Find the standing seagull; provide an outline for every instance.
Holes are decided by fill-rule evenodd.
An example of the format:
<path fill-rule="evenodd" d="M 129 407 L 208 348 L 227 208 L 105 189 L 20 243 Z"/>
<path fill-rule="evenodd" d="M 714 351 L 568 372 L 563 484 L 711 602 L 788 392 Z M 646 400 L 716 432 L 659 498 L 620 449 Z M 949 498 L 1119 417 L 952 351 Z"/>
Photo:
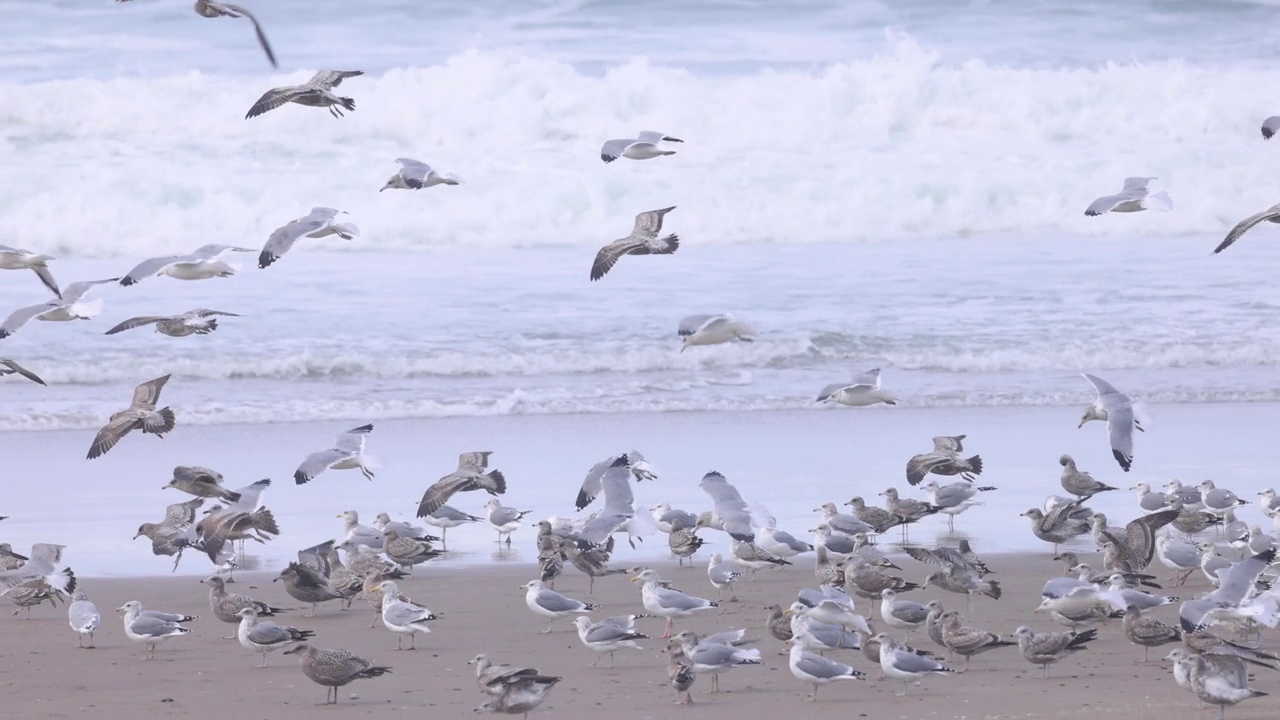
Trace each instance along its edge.
<path fill-rule="evenodd" d="M 62 290 L 59 298 L 40 304 L 20 308 L 12 312 L 0 325 L 0 339 L 7 338 L 31 320 L 36 319 L 43 321 L 68 321 L 94 318 L 104 309 L 102 300 L 81 303 L 81 298 L 94 287 L 98 285 L 116 282 L 120 278 L 109 278 L 102 280 L 77 282 L 69 284 Z"/>
<path fill-rule="evenodd" d="M 229 277 L 235 273 L 237 268 L 222 261 L 223 256 L 231 252 L 253 252 L 252 248 L 207 243 L 189 254 L 156 257 L 145 260 L 137 265 L 119 281 L 122 286 L 132 286 L 147 278 L 159 275 L 163 275 L 182 280 L 199 280 L 217 277 Z"/>
<path fill-rule="evenodd" d="M 673 254 L 679 247 L 679 236 L 673 233 L 659 239 L 658 235 L 662 228 L 664 216 L 677 206 L 642 212 L 636 216 L 633 230 L 629 236 L 613 241 L 599 250 L 593 263 L 590 275 L 592 281 L 600 280 L 610 270 L 623 255 L 660 255 Z"/>
<path fill-rule="evenodd" d="M 1105 420 L 1107 423 L 1112 453 L 1124 472 L 1130 471 L 1134 453 L 1133 432 L 1135 428 L 1141 429 L 1135 418 L 1132 399 L 1102 379 L 1087 373 L 1082 373 L 1083 377 L 1091 383 L 1098 394 L 1092 405 L 1087 409 L 1078 427 L 1081 427 L 1090 420 Z"/>
<path fill-rule="evenodd" d="M 195 0 L 194 11 L 199 15 L 206 18 L 228 17 L 233 18 L 245 18 L 252 22 L 257 39 L 273 68 L 278 68 L 278 63 L 266 37 L 260 25 L 254 16 L 245 8 L 236 4 L 216 2 L 212 0 Z M 131 0 L 117 0 L 117 2 L 127 2 Z"/>
<path fill-rule="evenodd" d="M 101 617 L 96 607 L 82 590 L 77 589 L 73 595 L 73 601 L 68 607 L 68 619 L 71 627 L 78 635 L 78 646 L 90 648 L 95 647 L 94 640 L 94 634 L 100 623 Z M 90 643 L 86 646 L 83 645 L 83 638 L 87 635 Z"/>
<path fill-rule="evenodd" d="M 357 679 L 375 678 L 391 672 L 391 667 L 376 666 L 370 661 L 343 649 L 320 649 L 303 642 L 282 654 L 301 654 L 300 665 L 303 673 L 314 682 L 326 687 L 326 704 L 337 704 L 338 688 L 344 686 Z"/>
<path fill-rule="evenodd" d="M 1234 243 L 1243 235 L 1255 226 L 1265 221 L 1280 224 L 1280 203 L 1246 218 L 1233 227 L 1217 247 L 1213 250 L 1214 254 L 1220 253 Z M 1280 118 L 1276 118 L 1279 125 Z"/>
<path fill-rule="evenodd" d="M 143 433 L 154 434 L 161 438 L 175 427 L 175 417 L 171 408 L 166 406 L 157 411 L 156 407 L 161 391 L 171 376 L 167 375 L 139 384 L 135 389 L 130 407 L 113 414 L 106 425 L 97 433 L 87 455 L 87 459 L 94 459 L 106 453 L 127 434 L 139 428 Z"/>
<path fill-rule="evenodd" d="M 494 496 L 506 493 L 506 483 L 504 475 L 498 470 L 486 471 L 489 457 L 493 451 L 477 451 L 460 453 L 457 469 L 434 483 L 425 491 L 418 508 L 417 517 L 426 518 L 436 513 L 455 493 L 478 490 L 484 490 Z"/>
<path fill-rule="evenodd" d="M 510 534 L 520 526 L 522 518 L 532 511 L 518 510 L 514 508 L 503 506 L 495 497 L 488 500 L 485 505 L 487 522 L 498 532 L 498 542 L 502 543 L 505 534 L 507 545 L 511 544 Z"/>
<path fill-rule="evenodd" d="M 0 245 L 0 269 L 31 269 L 46 287 L 57 296 L 61 297 L 60 290 L 47 265 L 48 261 L 54 259 L 50 256 L 36 253 L 29 250 Z"/>
<path fill-rule="evenodd" d="M 743 342 L 754 342 L 755 331 L 746 324 L 732 320 L 729 316 L 721 314 L 699 314 L 683 318 L 679 323 L 678 334 L 682 339 L 681 353 L 690 346 L 720 344 L 737 340 Z"/>
<path fill-rule="evenodd" d="M 1127 177 L 1121 192 L 1114 195 L 1100 197 L 1092 202 L 1085 211 L 1086 216 L 1097 216 L 1109 212 L 1136 212 L 1149 209 L 1167 211 L 1172 210 L 1172 200 L 1166 192 L 1162 191 L 1150 195 L 1146 187 L 1150 181 L 1158 179 L 1154 177 Z"/>
<path fill-rule="evenodd" d="M 326 107 L 335 118 L 342 117 L 343 113 L 338 106 L 348 111 L 354 111 L 355 103 L 353 98 L 339 96 L 331 91 L 346 78 L 364 75 L 363 71 L 349 71 L 321 70 L 301 85 L 273 88 L 262 95 L 247 112 L 246 119 L 258 116 L 290 102 L 306 106 Z"/>
<path fill-rule="evenodd" d="M 5 358 L 0 358 L 0 377 L 13 374 L 19 375 L 27 379 L 42 385 L 47 385 L 47 383 L 34 373 L 24 367 L 14 360 Z"/>
<path fill-rule="evenodd" d="M 367 479 L 372 480 L 374 476 L 371 468 L 378 467 L 376 459 L 364 453 L 365 442 L 368 435 L 374 429 L 371 423 L 351 429 L 338 435 L 334 447 L 310 454 L 295 471 L 294 478 L 297 485 L 305 484 L 326 470 L 359 469 Z"/>
<path fill-rule="evenodd" d="M 880 368 L 874 368 L 862 374 L 855 376 L 852 383 L 837 383 L 826 386 L 819 394 L 817 402 L 832 403 L 855 407 L 874 405 L 880 403 L 891 405 L 897 405 L 897 396 L 881 389 Z"/>
<path fill-rule="evenodd" d="M 194 309 L 180 315 L 170 316 L 139 316 L 125 320 L 103 334 L 111 335 L 150 324 L 155 324 L 155 332 L 172 337 L 183 337 L 195 334 L 206 335 L 217 329 L 218 321 L 214 316 L 224 316 L 239 317 L 239 314 L 207 309 Z"/>
<path fill-rule="evenodd" d="M 439 173 L 428 164 L 420 161 L 408 158 L 399 158 L 395 161 L 402 166 L 400 170 L 388 180 L 380 192 L 387 189 L 411 189 L 416 190 L 439 185 L 459 185 L 463 181 L 459 177 L 451 173 Z"/>
<path fill-rule="evenodd" d="M 266 268 L 285 254 L 300 237 L 319 238 L 334 234 L 345 240 L 350 240 L 359 235 L 359 229 L 351 222 L 338 220 L 337 215 L 346 213 L 332 208 L 318 206 L 313 208 L 307 216 L 293 220 L 272 232 L 262 250 L 259 257 L 259 269 Z"/>
<path fill-rule="evenodd" d="M 666 142 L 683 143 L 683 140 L 654 131 L 641 131 L 636 138 L 624 138 L 608 140 L 603 145 L 601 151 L 601 158 L 604 163 L 608 164 L 622 157 L 638 160 L 649 159 L 661 156 L 674 155 L 675 151 L 662 149 L 659 143 Z"/>

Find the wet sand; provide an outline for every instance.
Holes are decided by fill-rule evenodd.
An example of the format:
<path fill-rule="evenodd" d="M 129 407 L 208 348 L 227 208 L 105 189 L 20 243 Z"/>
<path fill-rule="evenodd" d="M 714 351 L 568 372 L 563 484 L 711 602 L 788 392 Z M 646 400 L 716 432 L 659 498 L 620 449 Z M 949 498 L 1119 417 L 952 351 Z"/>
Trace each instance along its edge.
<path fill-rule="evenodd" d="M 586 666 L 597 656 L 581 646 L 569 620 L 558 620 L 553 634 L 542 634 L 546 621 L 527 610 L 519 585 L 534 576 L 534 567 L 525 564 L 464 569 L 419 567 L 401 590 L 442 616 L 418 642 L 418 651 L 396 651 L 396 637 L 381 625 L 370 630 L 373 612 L 361 598 L 347 612 L 330 603 L 311 619 L 270 575 L 242 575 L 228 588 L 275 604 L 299 608 L 274 620 L 315 631 L 318 646 L 345 648 L 393 668 L 392 674 L 341 688 L 337 707 L 317 708 L 326 690 L 303 677 L 293 656 L 269 655 L 268 668 L 254 668 L 260 656 L 228 638 L 235 626 L 217 621 L 209 611 L 206 587 L 191 577 L 80 580 L 104 616 L 95 650 L 78 650 L 62 606 L 36 608 L 30 620 L 6 616 L 0 620 L 0 644 L 5 658 L 3 706 L 47 718 L 114 716 L 301 718 L 318 712 L 337 717 L 463 717 L 483 701 L 467 661 L 481 651 L 504 663 L 529 665 L 565 678 L 534 716 L 633 718 L 741 718 L 796 713 L 801 717 L 933 718 L 1022 718 L 1045 717 L 1208 718 L 1213 710 L 1196 710 L 1194 697 L 1176 687 L 1166 663 L 1155 661 L 1170 648 L 1152 649 L 1152 661 L 1141 665 L 1142 649 L 1126 642 L 1117 621 L 1103 627 L 1088 649 L 1053 666 L 1047 680 L 1011 646 L 975 657 L 968 674 L 928 678 L 905 698 L 894 697 L 897 682 L 847 682 L 823 688 L 817 705 L 805 702 L 811 687 L 790 675 L 782 645 L 762 629 L 768 604 L 790 602 L 799 588 L 814 585 L 809 562 L 777 572 L 761 571 L 754 582 L 740 582 L 730 603 L 728 592 L 719 611 L 676 623 L 676 628 L 707 632 L 746 626 L 758 638 L 765 665 L 739 668 L 722 676 L 723 693 L 709 694 L 709 676 L 700 676 L 694 687 L 695 706 L 677 706 L 666 681 L 661 619 L 640 619 L 641 631 L 653 635 L 641 651 L 618 652 L 616 668 Z M 985 558 L 1005 589 L 1003 599 L 975 598 L 970 623 L 1005 635 L 1024 623 L 1040 630 L 1062 629 L 1034 612 L 1043 580 L 1061 569 L 1046 553 L 995 555 Z M 160 644 L 154 661 L 143 661 L 144 647 L 128 641 L 114 608 L 137 598 L 148 608 L 201 615 L 188 625 L 194 632 Z M 593 617 L 641 612 L 638 586 L 622 575 L 599 579 L 593 599 L 602 607 Z M 1275 718 L 1280 674 L 1258 668 L 1252 686 L 1273 694 L 1227 710 L 1229 718 Z M 655 566 L 681 589 L 714 599 L 701 557 L 693 570 L 664 562 Z M 569 567 L 556 588 L 576 598 L 584 595 L 587 579 Z M 964 608 L 963 597 L 927 588 L 908 597 Z M 908 579 L 921 581 L 929 570 L 906 557 L 895 558 Z M 834 655 L 875 677 L 879 670 L 853 651 Z M 1188 596 L 1209 586 L 1198 573 L 1186 588 L 1163 591 Z M 859 611 L 878 621 L 878 607 L 859 599 Z M 1153 612 L 1168 622 L 1176 622 L 1176 604 Z M 911 640 L 923 648 L 931 644 L 920 631 Z M 1264 648 L 1277 649 L 1276 635 L 1264 636 Z"/>

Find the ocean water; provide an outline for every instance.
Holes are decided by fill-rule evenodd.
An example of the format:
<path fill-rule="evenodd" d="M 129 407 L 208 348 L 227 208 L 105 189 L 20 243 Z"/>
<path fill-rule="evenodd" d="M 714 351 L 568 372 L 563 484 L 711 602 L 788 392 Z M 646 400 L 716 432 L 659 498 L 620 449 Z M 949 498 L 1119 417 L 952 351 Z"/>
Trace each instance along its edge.
<path fill-rule="evenodd" d="M 259 248 L 273 229 L 321 204 L 347 210 L 362 232 L 354 241 L 306 239 L 265 271 L 247 252 L 235 277 L 198 282 L 159 278 L 101 289 L 102 316 L 78 323 L 33 322 L 0 343 L 0 351 L 43 375 L 50 387 L 4 378 L 0 430 L 91 430 L 124 405 L 137 382 L 172 372 L 163 400 L 177 408 L 180 426 L 326 421 L 338 426 L 397 418 L 528 417 L 607 413 L 654 419 L 670 411 L 863 412 L 816 407 L 817 390 L 874 366 L 903 399 L 899 409 L 1082 405 L 1092 394 L 1078 372 L 1090 371 L 1155 404 L 1275 402 L 1280 346 L 1272 268 L 1280 262 L 1275 226 L 1258 227 L 1221 257 L 1209 252 L 1238 219 L 1276 203 L 1277 144 L 1262 141 L 1257 127 L 1280 106 L 1260 90 L 1280 83 L 1277 3 L 1176 0 L 1129 2 L 805 2 L 786 5 L 748 0 L 424 3 L 407 0 L 253 2 L 282 66 L 268 67 L 245 21 L 198 18 L 185 0 L 15 2 L 0 62 L 0 136 L 8 170 L 0 176 L 0 241 L 57 255 L 52 271 L 61 282 L 121 276 L 140 260 L 216 242 Z M 339 89 L 358 103 L 345 119 L 293 105 L 247 121 L 243 114 L 266 88 L 303 81 L 319 68 L 365 70 Z M 626 258 L 600 283 L 586 279 L 596 249 L 629 231 L 636 212 L 671 205 L 666 228 L 683 238 L 675 256 Z M 177 313 L 199 306 L 234 312 L 212 336 L 174 339 L 140 329 L 105 338 L 103 331 L 133 315 Z M 1082 209 L 1131 175 L 1148 175 L 1174 198 L 1174 211 L 1085 217 Z M 674 329 L 683 315 L 728 312 L 758 329 L 758 342 L 681 350 Z M 671 158 L 600 163 L 600 143 L 647 128 L 685 139 Z M 378 193 L 404 155 L 464 177 L 462 186 Z M 0 313 L 48 298 L 30 272 L 0 272 Z"/>

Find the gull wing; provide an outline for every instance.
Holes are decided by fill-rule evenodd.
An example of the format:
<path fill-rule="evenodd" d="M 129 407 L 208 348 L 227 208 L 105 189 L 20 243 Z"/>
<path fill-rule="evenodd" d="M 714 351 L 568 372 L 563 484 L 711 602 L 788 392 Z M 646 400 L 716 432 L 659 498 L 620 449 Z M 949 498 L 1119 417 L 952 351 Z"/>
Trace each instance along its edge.
<path fill-rule="evenodd" d="M 647 211 L 638 214 L 635 219 L 633 230 L 631 234 L 631 238 L 642 238 L 648 240 L 655 238 L 661 230 L 664 216 L 676 208 L 676 205 L 665 208 Z"/>
<path fill-rule="evenodd" d="M 399 158 L 395 161 L 401 165 L 400 175 L 407 179 L 414 180 L 420 183 L 424 182 L 433 169 L 429 164 L 409 158 Z"/>
<path fill-rule="evenodd" d="M 335 448 L 353 454 L 361 452 L 364 448 L 367 435 L 373 431 L 373 424 L 367 424 L 352 429 L 340 434 L 337 436 Z"/>
<path fill-rule="evenodd" d="M 678 336 L 686 336 L 694 334 L 713 323 L 719 321 L 727 321 L 728 317 L 722 314 L 699 314 L 686 317 L 681 320 L 678 329 Z"/>
<path fill-rule="evenodd" d="M 248 119 L 259 116 L 309 93 L 314 92 L 314 89 L 306 86 L 284 86 L 268 90 L 255 102 L 247 112 L 245 118 Z"/>
<path fill-rule="evenodd" d="M 272 232 L 262 250 L 259 259 L 259 268 L 265 268 L 285 254 L 300 237 L 321 230 L 332 222 L 338 211 L 332 208 L 316 207 L 306 216 L 293 220 Z"/>
<path fill-rule="evenodd" d="M 246 18 L 252 23 L 256 37 L 273 68 L 278 68 L 278 62 L 261 26 L 254 15 L 247 9 L 239 5 L 227 3 L 211 3 L 212 5 L 230 10 Z"/>
<path fill-rule="evenodd" d="M 131 407 L 140 408 L 154 409 L 159 399 L 162 390 L 172 375 L 167 375 L 139 384 L 135 389 L 131 403 Z"/>
<path fill-rule="evenodd" d="M 600 249 L 596 256 L 591 269 L 590 278 L 593 282 L 598 280 L 608 273 L 620 258 L 626 254 L 630 254 L 639 249 L 644 247 L 644 242 L 630 237 L 613 241 Z"/>
<path fill-rule="evenodd" d="M 132 286 L 147 278 L 154 276 L 173 264 L 194 259 L 193 255 L 175 255 L 150 258 L 139 263 L 124 276 L 119 281 L 122 286 Z"/>
<path fill-rule="evenodd" d="M 99 280 L 87 281 L 82 281 L 71 283 L 62 289 L 62 296 L 63 304 L 71 304 L 78 300 L 95 287 L 99 285 L 113 283 L 122 279 L 118 277 Z"/>
<path fill-rule="evenodd" d="M 632 139 L 613 139 L 605 142 L 602 147 L 601 152 L 601 158 L 604 163 L 610 163 L 618 159 L 623 154 L 633 141 Z"/>
<path fill-rule="evenodd" d="M 1232 228 L 1218 246 L 1213 250 L 1214 254 L 1220 253 L 1238 240 L 1246 232 L 1262 222 L 1280 220 L 1280 203 L 1263 211 L 1247 217 Z"/>
<path fill-rule="evenodd" d="M 153 324 L 163 320 L 171 319 L 171 316 L 140 316 L 131 318 L 116 325 L 103 334 L 108 335 L 117 334 L 126 330 L 133 329 L 147 325 Z"/>
<path fill-rule="evenodd" d="M 307 81 L 306 85 L 312 88 L 318 88 L 327 90 L 339 86 L 345 78 L 360 76 L 365 73 L 361 71 L 320 70 L 314 76 Z"/>
<path fill-rule="evenodd" d="M 15 373 L 25 378 L 42 385 L 47 385 L 47 383 L 34 373 L 21 365 L 14 360 L 0 358 L 0 366 L 9 368 L 10 373 L 0 372 L 0 375 Z"/>

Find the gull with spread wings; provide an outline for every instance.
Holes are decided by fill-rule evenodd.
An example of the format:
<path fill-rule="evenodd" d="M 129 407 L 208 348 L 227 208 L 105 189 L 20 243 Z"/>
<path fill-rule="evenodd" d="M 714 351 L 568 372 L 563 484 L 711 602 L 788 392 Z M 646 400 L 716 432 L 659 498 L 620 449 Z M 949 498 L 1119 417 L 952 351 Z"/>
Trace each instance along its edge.
<path fill-rule="evenodd" d="M 110 335 L 152 324 L 155 324 L 155 332 L 172 337 L 183 337 L 195 334 L 206 335 L 217 329 L 218 321 L 214 316 L 240 317 L 235 313 L 200 308 L 189 311 L 180 315 L 164 316 L 139 316 L 125 320 L 104 333 Z"/>
<path fill-rule="evenodd" d="M 665 208 L 642 212 L 636 216 L 633 230 L 629 236 L 613 241 L 599 250 L 593 263 L 590 275 L 592 281 L 600 280 L 610 270 L 623 255 L 663 255 L 675 253 L 679 246 L 679 236 L 673 233 L 659 239 L 658 235 L 662 228 L 664 215 L 674 210 L 676 206 Z"/>
<path fill-rule="evenodd" d="M 941 436 L 933 438 L 934 447 L 932 451 L 913 456 L 908 462 L 906 468 L 906 478 L 911 485 L 917 485 L 930 473 L 948 476 L 960 475 L 965 480 L 972 481 L 973 477 L 981 473 L 983 468 L 982 458 L 977 454 L 969 458 L 960 458 L 959 453 L 963 452 L 963 442 L 965 435 L 957 436 Z"/>
<path fill-rule="evenodd" d="M 389 179 L 380 191 L 388 189 L 412 189 L 416 190 L 441 185 L 459 185 L 463 181 L 459 177 L 451 173 L 440 173 L 426 163 L 408 158 L 399 158 L 395 161 L 402 166 L 398 172 Z"/>
<path fill-rule="evenodd" d="M 134 285 L 149 277 L 164 275 L 183 280 L 198 280 L 219 277 L 229 277 L 236 273 L 237 267 L 221 261 L 222 257 L 231 252 L 253 252 L 253 248 L 248 248 L 216 244 L 205 244 L 190 254 L 156 257 L 145 260 L 134 267 L 127 275 L 120 279 L 120 284 L 125 287 Z"/>
<path fill-rule="evenodd" d="M 622 157 L 637 160 L 648 159 L 675 154 L 675 151 L 662 148 L 660 144 L 664 142 L 683 143 L 683 140 L 654 131 L 641 131 L 636 138 L 622 138 L 609 140 L 604 143 L 601 150 L 601 158 L 604 163 L 608 164 Z"/>
<path fill-rule="evenodd" d="M 317 206 L 313 208 L 307 216 L 293 220 L 272 232 L 262 250 L 259 257 L 259 268 L 266 268 L 288 252 L 296 241 L 302 237 L 319 238 L 331 235 L 336 235 L 345 240 L 350 240 L 359 235 L 359 230 L 352 222 L 337 219 L 339 215 L 346 215 L 345 211 L 339 211 L 333 208 Z"/>
<path fill-rule="evenodd" d="M 1171 211 L 1173 206 L 1170 196 L 1164 190 L 1150 195 L 1147 187 L 1150 181 L 1158 179 L 1154 177 L 1129 177 L 1125 179 L 1123 189 L 1117 194 L 1100 197 L 1093 201 L 1084 212 L 1088 216 L 1096 216 L 1111 212 L 1137 212 L 1150 209 L 1162 211 Z"/>
<path fill-rule="evenodd" d="M 0 377 L 13 374 L 19 375 L 27 379 L 42 385 L 47 385 L 46 382 L 33 372 L 27 369 L 14 360 L 6 358 L 0 358 Z"/>
<path fill-rule="evenodd" d="M 372 468 L 379 467 L 376 459 L 364 453 L 366 438 L 373 429 L 373 424 L 367 424 L 352 429 L 338 435 L 334 447 L 329 449 L 311 453 L 300 465 L 295 472 L 294 477 L 296 484 L 304 484 L 327 470 L 359 469 L 366 478 L 372 480 L 374 476 Z"/>
<path fill-rule="evenodd" d="M 817 402 L 855 407 L 867 406 L 883 403 L 887 405 L 897 405 L 897 397 L 892 393 L 881 388 L 881 368 L 874 368 L 853 378 L 852 383 L 836 383 L 824 387 L 817 398 Z"/>
<path fill-rule="evenodd" d="M 483 490 L 494 496 L 506 493 L 506 480 L 499 470 L 486 471 L 489 457 L 493 451 L 479 451 L 459 454 L 458 469 L 443 477 L 425 491 L 418 509 L 417 517 L 421 518 L 430 516 L 446 503 L 455 493 L 468 491 Z"/>
<path fill-rule="evenodd" d="M 41 304 L 27 306 L 13 311 L 0 326 L 0 339 L 7 338 L 33 319 L 44 321 L 69 321 L 96 317 L 103 310 L 103 300 L 82 302 L 83 296 L 96 286 L 115 282 L 120 278 L 109 278 L 104 280 L 88 281 L 72 283 L 63 288 L 60 297 Z"/>
<path fill-rule="evenodd" d="M 273 51 L 257 19 L 245 8 L 237 4 L 218 2 L 211 0 L 196 0 L 194 10 L 197 14 L 205 18 L 216 18 L 223 17 L 248 19 L 252 23 L 257 40 L 272 66 L 278 68 L 278 64 Z M 117 0 L 117 2 L 128 2 L 131 0 Z"/>
<path fill-rule="evenodd" d="M 143 433 L 154 434 L 161 438 L 175 427 L 175 417 L 171 408 L 166 406 L 157 411 L 156 407 L 161 391 L 172 375 L 166 375 L 138 385 L 135 389 L 130 407 L 113 414 L 106 425 L 99 430 L 87 454 L 87 459 L 94 459 L 108 452 L 129 432 L 140 429 Z"/>
<path fill-rule="evenodd" d="M 1268 222 L 1280 224 L 1280 203 L 1248 217 L 1241 221 L 1230 230 L 1226 236 L 1213 251 L 1214 254 L 1220 253 L 1236 242 L 1244 234 L 1255 226 L 1263 222 Z"/>
<path fill-rule="evenodd" d="M 1078 427 L 1092 420 L 1105 420 L 1107 424 L 1112 452 L 1123 471 L 1130 472 L 1134 451 L 1133 430 L 1144 430 L 1136 417 L 1134 403 L 1131 398 L 1100 378 L 1087 373 L 1081 375 L 1092 384 L 1097 394 L 1093 404 L 1086 410 Z"/>
<path fill-rule="evenodd" d="M 62 297 L 59 288 L 46 263 L 54 257 L 33 252 L 29 250 L 0 245 L 0 269 L 31 269 L 46 287 L 57 296 Z"/>
<path fill-rule="evenodd" d="M 354 112 L 355 103 L 353 98 L 337 96 L 333 91 L 346 78 L 364 75 L 363 71 L 320 70 L 306 82 L 300 85 L 273 88 L 262 95 L 247 112 L 246 119 L 256 117 L 288 103 L 294 103 L 306 106 L 328 108 L 330 114 L 336 118 L 344 116 L 340 108 Z"/>

